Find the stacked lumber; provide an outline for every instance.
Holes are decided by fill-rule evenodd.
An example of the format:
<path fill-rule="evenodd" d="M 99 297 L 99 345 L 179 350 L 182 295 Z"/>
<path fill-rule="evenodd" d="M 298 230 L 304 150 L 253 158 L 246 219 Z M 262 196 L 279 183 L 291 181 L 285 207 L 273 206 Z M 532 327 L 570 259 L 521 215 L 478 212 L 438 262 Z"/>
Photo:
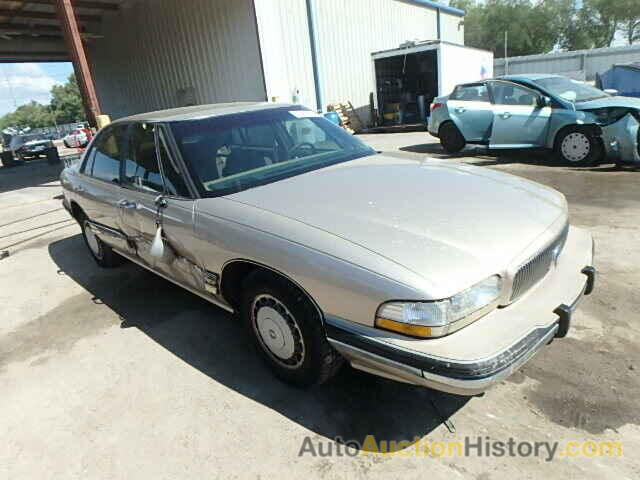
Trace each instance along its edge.
<path fill-rule="evenodd" d="M 341 102 L 328 105 L 327 110 L 336 112 L 340 118 L 343 128 L 353 134 L 363 130 L 364 126 L 362 121 L 350 101 L 345 102 Z"/>

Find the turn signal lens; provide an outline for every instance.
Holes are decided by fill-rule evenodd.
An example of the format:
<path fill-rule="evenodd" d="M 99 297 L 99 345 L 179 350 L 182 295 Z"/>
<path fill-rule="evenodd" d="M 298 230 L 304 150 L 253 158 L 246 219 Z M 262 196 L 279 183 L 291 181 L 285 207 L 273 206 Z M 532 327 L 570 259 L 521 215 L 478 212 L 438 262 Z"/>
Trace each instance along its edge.
<path fill-rule="evenodd" d="M 402 323 L 387 319 L 378 317 L 376 320 L 376 326 L 388 330 L 397 332 L 406 335 L 426 338 L 431 337 L 431 327 Z"/>

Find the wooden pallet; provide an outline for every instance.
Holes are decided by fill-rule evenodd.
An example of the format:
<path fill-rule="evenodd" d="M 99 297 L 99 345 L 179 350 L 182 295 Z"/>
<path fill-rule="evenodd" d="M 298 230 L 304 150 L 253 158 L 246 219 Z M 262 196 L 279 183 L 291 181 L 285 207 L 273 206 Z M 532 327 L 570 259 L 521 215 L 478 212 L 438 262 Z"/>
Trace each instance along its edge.
<path fill-rule="evenodd" d="M 350 101 L 345 102 L 340 102 L 328 105 L 327 110 L 336 112 L 340 118 L 343 128 L 353 134 L 361 131 L 364 127 L 363 123 Z"/>

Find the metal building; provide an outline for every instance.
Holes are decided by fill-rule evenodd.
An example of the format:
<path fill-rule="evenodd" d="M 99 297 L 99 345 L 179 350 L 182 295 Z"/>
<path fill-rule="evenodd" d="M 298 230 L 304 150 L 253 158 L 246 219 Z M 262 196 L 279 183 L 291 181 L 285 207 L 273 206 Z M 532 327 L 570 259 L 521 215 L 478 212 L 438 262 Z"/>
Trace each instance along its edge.
<path fill-rule="evenodd" d="M 60 60 L 69 58 L 70 36 L 66 24 L 70 17 L 62 18 L 62 30 L 56 23 L 56 5 L 58 16 L 65 5 L 72 5 L 94 82 L 100 111 L 114 118 L 139 112 L 193 104 L 246 100 L 297 101 L 312 108 L 325 108 L 328 103 L 349 100 L 367 119 L 370 93 L 374 91 L 373 52 L 397 47 L 405 41 L 435 39 L 464 44 L 463 11 L 427 0 L 55 0 L 19 1 L 0 0 L 0 35 L 6 26 L 12 39 L 10 50 L 0 51 L 0 60 Z M 49 35 L 46 39 L 30 35 L 41 30 Z M 66 49 L 60 37 L 53 38 L 62 31 L 67 39 Z M 1 8 L 5 2 L 14 6 L 11 10 Z"/>
<path fill-rule="evenodd" d="M 616 64 L 622 64 L 640 61 L 640 44 L 630 46 L 553 53 L 509 58 L 507 63 L 504 59 L 494 59 L 494 75 L 503 75 L 508 70 L 508 74 L 533 73 L 543 73 L 560 74 L 579 80 L 594 81 L 597 74 L 601 74 Z"/>

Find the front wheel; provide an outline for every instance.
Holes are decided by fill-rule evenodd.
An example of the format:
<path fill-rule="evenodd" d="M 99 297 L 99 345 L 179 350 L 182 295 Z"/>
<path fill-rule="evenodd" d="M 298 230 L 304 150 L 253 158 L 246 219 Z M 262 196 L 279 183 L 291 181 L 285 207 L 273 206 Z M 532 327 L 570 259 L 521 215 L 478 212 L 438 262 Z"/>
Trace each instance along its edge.
<path fill-rule="evenodd" d="M 561 133 L 556 140 L 555 151 L 561 161 L 567 164 L 578 166 L 589 166 L 594 165 L 601 155 L 601 149 L 597 138 L 588 130 L 577 128 L 572 128 Z"/>
<path fill-rule="evenodd" d="M 108 245 L 103 242 L 100 238 L 95 235 L 90 226 L 90 222 L 86 216 L 82 215 L 78 220 L 82 229 L 83 238 L 88 248 L 90 253 L 98 265 L 104 268 L 114 268 L 124 263 L 124 258 L 119 255 Z"/>
<path fill-rule="evenodd" d="M 466 142 L 464 137 L 456 125 L 452 122 L 448 122 L 440 127 L 439 134 L 440 142 L 446 153 L 457 153 L 464 149 Z"/>
<path fill-rule="evenodd" d="M 277 377 L 288 383 L 303 387 L 324 383 L 336 373 L 343 362 L 342 357 L 329 345 L 322 327 L 322 320 L 317 310 L 304 293 L 281 277 L 258 270 L 245 281 L 241 312 L 243 319 L 260 355 Z"/>

